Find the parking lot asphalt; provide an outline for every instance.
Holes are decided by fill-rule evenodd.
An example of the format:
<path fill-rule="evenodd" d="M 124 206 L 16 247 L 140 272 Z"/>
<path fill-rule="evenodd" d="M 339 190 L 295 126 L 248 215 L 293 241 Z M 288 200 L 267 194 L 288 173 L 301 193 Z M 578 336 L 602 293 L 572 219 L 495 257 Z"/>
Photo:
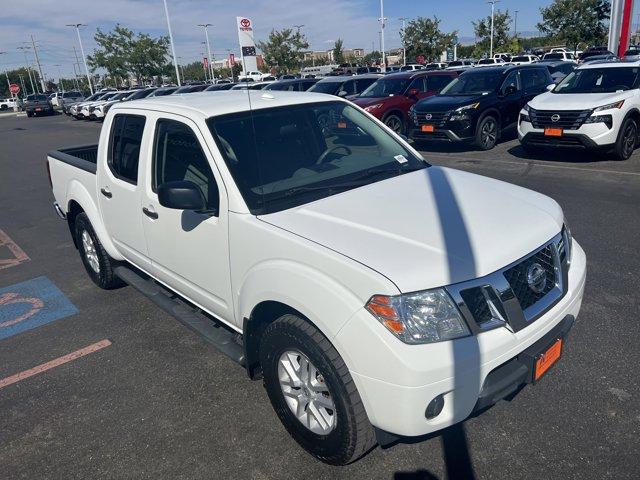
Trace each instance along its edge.
<path fill-rule="evenodd" d="M 90 282 L 71 240 L 66 223 L 57 218 L 51 205 L 53 199 L 45 172 L 46 153 L 49 149 L 96 142 L 101 125 L 58 116 L 42 118 L 6 116 L 0 119 L 0 334 L 13 317 L 33 315 L 33 327 L 0 339 L 0 479 L 122 478 L 223 479 L 432 479 L 436 478 L 537 479 L 634 479 L 640 476 L 640 280 L 640 150 L 627 162 L 617 162 L 589 153 L 569 154 L 559 149 L 532 157 L 525 156 L 515 139 L 504 142 L 488 153 L 462 148 L 420 146 L 427 161 L 504 180 L 548 194 L 561 204 L 575 236 L 588 255 L 588 279 L 582 309 L 560 363 L 538 384 L 526 388 L 510 402 L 501 402 L 483 414 L 429 438 L 376 449 L 356 463 L 340 468 L 321 464 L 298 447 L 276 418 L 261 383 L 249 380 L 243 370 L 132 289 L 101 291 Z M 79 350 L 102 342 L 89 353 L 3 387 L 3 379 Z M 38 301 L 45 292 L 58 300 L 51 312 Z M 29 299 L 22 311 L 8 295 Z"/>

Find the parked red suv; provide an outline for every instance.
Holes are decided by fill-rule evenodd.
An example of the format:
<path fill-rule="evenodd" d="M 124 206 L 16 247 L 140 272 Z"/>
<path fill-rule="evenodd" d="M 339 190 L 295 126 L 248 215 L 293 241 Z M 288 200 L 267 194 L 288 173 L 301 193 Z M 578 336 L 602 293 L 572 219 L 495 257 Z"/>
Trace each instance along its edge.
<path fill-rule="evenodd" d="M 422 99 L 436 94 L 452 80 L 458 76 L 460 72 L 455 70 L 447 71 L 424 71 L 416 70 L 386 75 L 382 77 L 357 96 L 351 99 L 351 101 L 384 122 L 388 126 L 397 133 L 405 135 L 410 121 L 408 112 L 411 106 Z"/>

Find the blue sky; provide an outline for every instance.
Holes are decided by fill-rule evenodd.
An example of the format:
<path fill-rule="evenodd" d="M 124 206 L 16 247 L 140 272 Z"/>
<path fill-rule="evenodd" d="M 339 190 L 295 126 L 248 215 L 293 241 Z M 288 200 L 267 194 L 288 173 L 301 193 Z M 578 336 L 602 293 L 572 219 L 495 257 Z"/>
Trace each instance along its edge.
<path fill-rule="evenodd" d="M 235 16 L 246 16 L 253 19 L 256 39 L 264 39 L 271 29 L 301 24 L 313 50 L 324 50 L 330 48 L 336 38 L 343 38 L 346 47 L 359 47 L 371 50 L 373 41 L 378 46 L 379 0 L 184 0 L 168 0 L 178 57 L 185 63 L 200 58 L 203 48 L 204 33 L 197 23 L 211 23 L 210 38 L 215 57 L 227 56 L 227 49 L 238 51 L 235 24 Z M 88 55 L 95 46 L 93 35 L 97 26 L 107 31 L 118 22 L 136 31 L 142 31 L 157 35 L 167 34 L 162 0 L 29 0 L 11 1 L 5 0 L 0 11 L 0 50 L 8 53 L 0 55 L 0 69 L 13 68 L 24 64 L 24 55 L 16 48 L 29 40 L 32 33 L 36 39 L 46 76 L 58 77 L 58 70 L 69 77 L 73 71 L 73 46 L 78 46 L 75 32 L 64 24 L 81 22 L 89 25 L 82 30 L 85 51 Z M 473 37 L 472 21 L 490 12 L 490 6 L 483 0 L 385 0 L 385 15 L 388 19 L 385 35 L 387 48 L 400 45 L 399 31 L 401 24 L 398 17 L 437 16 L 441 19 L 443 30 L 458 30 L 461 40 Z M 496 9 L 518 11 L 518 31 L 533 32 L 540 17 L 539 8 L 551 4 L 551 0 L 501 0 Z"/>

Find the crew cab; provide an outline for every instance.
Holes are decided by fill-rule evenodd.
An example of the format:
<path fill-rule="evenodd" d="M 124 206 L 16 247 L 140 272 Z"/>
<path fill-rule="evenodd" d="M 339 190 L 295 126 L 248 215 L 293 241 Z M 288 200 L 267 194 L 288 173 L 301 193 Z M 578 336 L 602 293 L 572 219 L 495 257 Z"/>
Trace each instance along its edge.
<path fill-rule="evenodd" d="M 89 276 L 98 287 L 115 288 L 127 282 L 245 368 L 252 379 L 261 378 L 278 417 L 301 446 L 326 463 L 347 464 L 368 452 L 375 444 L 428 434 L 464 420 L 548 373 L 565 348 L 567 335 L 580 308 L 586 273 L 586 255 L 572 236 L 557 202 L 530 190 L 462 171 L 429 165 L 412 146 L 374 117 L 345 100 L 322 94 L 269 91 L 228 91 L 145 99 L 114 105 L 107 114 L 98 145 L 50 152 L 47 160 L 57 214 L 65 219 Z M 237 416 L 248 406 L 238 404 Z"/>
<path fill-rule="evenodd" d="M 457 76 L 457 72 L 449 71 L 419 71 L 395 73 L 378 79 L 363 92 L 352 99 L 354 103 L 381 120 L 396 133 L 405 135 L 410 121 L 408 113 L 411 106 L 421 99 L 437 94 L 441 90 Z"/>
<path fill-rule="evenodd" d="M 568 75 L 552 90 L 529 101 L 523 108 L 519 115 L 518 135 L 524 149 L 530 151 L 548 148 L 596 149 L 613 152 L 618 159 L 625 160 L 630 157 L 639 142 L 640 128 L 640 62 L 618 62 L 616 63 L 586 63 Z"/>
<path fill-rule="evenodd" d="M 458 142 L 472 143 L 481 150 L 488 150 L 493 148 L 505 131 L 516 129 L 520 111 L 526 102 L 543 92 L 553 82 L 547 68 L 542 65 L 534 64 L 518 66 L 474 68 L 463 73 L 444 88 L 439 94 L 420 101 L 413 106 L 410 112 L 413 122 L 409 137 L 419 141 Z"/>

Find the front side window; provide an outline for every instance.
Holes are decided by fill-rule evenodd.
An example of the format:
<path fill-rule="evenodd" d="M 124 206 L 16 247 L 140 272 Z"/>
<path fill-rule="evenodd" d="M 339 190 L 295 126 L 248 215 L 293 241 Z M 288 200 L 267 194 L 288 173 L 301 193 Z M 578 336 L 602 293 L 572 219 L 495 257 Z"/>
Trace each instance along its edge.
<path fill-rule="evenodd" d="M 501 92 L 506 94 L 507 88 L 511 87 L 518 91 L 520 90 L 520 85 L 518 71 L 512 71 L 507 77 L 504 81 L 501 87 Z"/>
<path fill-rule="evenodd" d="M 426 77 L 422 76 L 419 77 L 414 79 L 411 83 L 409 87 L 409 89 L 416 89 L 421 92 L 426 92 L 427 88 L 425 80 Z"/>
<path fill-rule="evenodd" d="M 207 123 L 222 155 L 249 209 L 255 214 L 271 213 L 375 182 L 428 166 L 423 160 L 415 156 L 391 135 L 355 107 L 343 102 L 321 102 L 262 109 L 219 116 L 210 118 Z"/>
<path fill-rule="evenodd" d="M 338 82 L 321 82 L 323 81 L 317 83 L 309 89 L 309 91 L 319 93 L 331 94 L 336 95 L 340 89 L 342 83 Z"/>
<path fill-rule="evenodd" d="M 583 93 L 612 93 L 618 91 L 624 91 L 638 87 L 640 69 L 636 67 L 613 67 L 611 68 L 593 68 L 579 69 L 575 70 L 564 78 L 553 91 L 553 93 L 560 94 Z"/>
<path fill-rule="evenodd" d="M 216 182 L 207 159 L 196 136 L 190 127 L 180 122 L 161 118 L 157 123 L 154 143 L 153 164 L 153 176 L 152 187 L 153 191 L 157 191 L 157 186 L 170 181 L 191 181 L 199 188 L 203 195 L 208 209 L 218 210 L 219 204 L 219 194 Z"/>
<path fill-rule="evenodd" d="M 447 85 L 441 92 L 442 95 L 476 95 L 495 91 L 500 84 L 502 77 L 502 72 L 471 72 L 465 73 L 456 78 Z"/>
<path fill-rule="evenodd" d="M 359 97 L 370 98 L 386 97 L 393 95 L 400 95 L 406 90 L 410 80 L 406 78 L 381 78 L 376 81 L 361 93 Z"/>
<path fill-rule="evenodd" d="M 114 117 L 112 124 L 108 153 L 108 164 L 111 171 L 117 178 L 133 184 L 137 184 L 137 178 L 140 149 L 145 123 L 145 117 L 136 115 L 131 115 L 119 114 Z"/>

